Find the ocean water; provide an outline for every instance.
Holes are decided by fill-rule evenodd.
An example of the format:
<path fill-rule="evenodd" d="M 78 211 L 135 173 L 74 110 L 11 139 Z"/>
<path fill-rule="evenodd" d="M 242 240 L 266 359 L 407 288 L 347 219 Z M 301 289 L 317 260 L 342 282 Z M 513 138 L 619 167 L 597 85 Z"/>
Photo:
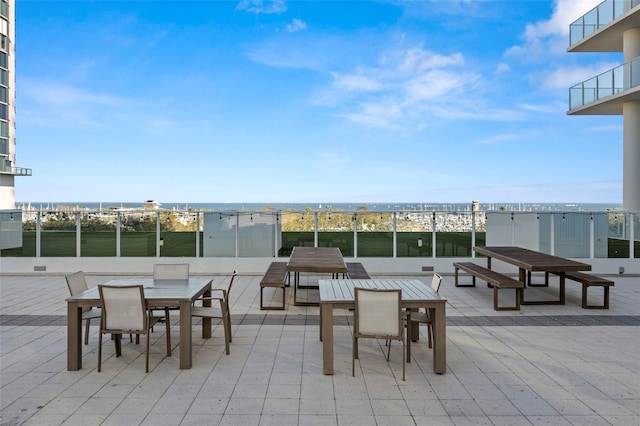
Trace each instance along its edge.
<path fill-rule="evenodd" d="M 326 203 L 322 202 L 312 203 L 189 203 L 163 202 L 159 201 L 161 209 L 180 210 L 198 210 L 219 212 L 230 211 L 256 211 L 267 209 L 294 211 L 304 211 L 308 209 L 315 211 L 335 210 L 342 211 L 356 211 L 364 208 L 373 212 L 402 211 L 430 211 L 449 212 L 472 211 L 472 203 L 431 203 L 409 202 L 369 203 Z M 509 211 L 595 211 L 622 210 L 622 204 L 609 203 L 485 203 L 479 202 L 480 211 L 504 210 Z M 60 208 L 71 208 L 96 210 L 117 208 L 122 209 L 135 209 L 143 207 L 144 202 L 87 202 L 66 201 L 62 202 L 16 202 L 17 208 L 54 210 Z"/>

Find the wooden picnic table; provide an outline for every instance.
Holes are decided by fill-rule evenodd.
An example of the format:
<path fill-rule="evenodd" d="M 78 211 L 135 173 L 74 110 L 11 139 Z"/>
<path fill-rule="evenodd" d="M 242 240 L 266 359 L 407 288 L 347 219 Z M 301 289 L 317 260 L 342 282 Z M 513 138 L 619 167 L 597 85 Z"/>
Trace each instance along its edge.
<path fill-rule="evenodd" d="M 487 256 L 487 268 L 491 269 L 491 262 L 493 258 L 519 267 L 519 280 L 527 287 L 527 273 L 536 272 L 552 273 L 559 276 L 559 296 L 558 300 L 550 300 L 524 301 L 524 290 L 521 294 L 521 304 L 527 305 L 538 304 L 554 304 L 565 305 L 565 276 L 566 272 L 577 271 L 591 271 L 591 265 L 569 259 L 515 246 L 474 246 L 474 252 Z"/>
<path fill-rule="evenodd" d="M 299 287 L 299 276 L 300 272 L 322 273 L 328 273 L 332 274 L 332 278 L 338 278 L 339 273 L 345 275 L 348 271 L 339 247 L 303 247 L 297 246 L 293 248 L 287 267 L 287 272 L 293 272 L 294 278 L 294 305 L 317 305 L 317 303 L 307 302 L 299 302 L 297 299 L 297 290 Z"/>

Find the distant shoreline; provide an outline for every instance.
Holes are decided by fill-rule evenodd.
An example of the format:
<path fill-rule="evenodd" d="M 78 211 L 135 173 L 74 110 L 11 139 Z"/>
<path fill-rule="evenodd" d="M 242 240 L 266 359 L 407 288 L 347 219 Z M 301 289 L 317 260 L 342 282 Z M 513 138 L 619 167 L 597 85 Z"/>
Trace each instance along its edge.
<path fill-rule="evenodd" d="M 266 209 L 304 211 L 308 210 L 317 211 L 337 210 L 342 211 L 356 211 L 364 208 L 369 211 L 376 212 L 407 211 L 472 211 L 472 203 L 420 203 L 416 202 L 396 203 L 287 203 L 189 203 L 155 202 L 151 200 L 146 202 L 16 202 L 16 207 L 25 210 L 52 210 L 76 208 L 84 210 L 139 209 L 152 202 L 162 210 L 194 210 L 223 211 L 262 210 Z M 593 211 L 622 210 L 622 203 L 485 203 L 479 202 L 479 211 L 495 211 L 499 210 L 512 211 Z"/>

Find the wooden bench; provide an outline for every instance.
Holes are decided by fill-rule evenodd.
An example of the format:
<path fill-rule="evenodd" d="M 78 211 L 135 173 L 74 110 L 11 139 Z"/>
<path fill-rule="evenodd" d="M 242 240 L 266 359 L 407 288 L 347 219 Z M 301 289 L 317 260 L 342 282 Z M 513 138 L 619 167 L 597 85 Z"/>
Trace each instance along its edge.
<path fill-rule="evenodd" d="M 285 310 L 285 286 L 288 286 L 287 281 L 289 277 L 289 273 L 287 270 L 287 262 L 272 262 L 260 282 L 260 310 Z M 282 288 L 282 305 L 272 306 L 265 306 L 263 300 L 263 291 L 265 287 L 276 288 Z"/>
<path fill-rule="evenodd" d="M 453 263 L 455 270 L 455 287 L 475 287 L 475 283 L 476 277 L 485 281 L 489 284 L 493 285 L 493 292 L 494 310 L 520 310 L 520 305 L 523 295 L 524 283 L 512 278 L 481 266 L 471 262 L 461 262 L 457 263 Z M 511 307 L 500 307 L 498 301 L 498 292 L 500 288 L 512 288 L 516 290 L 515 306 Z M 460 269 L 472 275 L 472 285 L 460 285 L 458 279 Z"/>
<path fill-rule="evenodd" d="M 609 287 L 616 285 L 613 281 L 582 272 L 565 272 L 565 278 L 582 283 L 582 308 L 587 309 L 609 309 Z M 587 301 L 587 289 L 591 286 L 601 286 L 604 290 L 604 299 L 602 305 L 589 305 Z"/>
<path fill-rule="evenodd" d="M 349 279 L 370 279 L 370 277 L 361 263 L 357 262 L 352 262 L 350 263 L 346 263 L 347 268 L 347 272 Z"/>

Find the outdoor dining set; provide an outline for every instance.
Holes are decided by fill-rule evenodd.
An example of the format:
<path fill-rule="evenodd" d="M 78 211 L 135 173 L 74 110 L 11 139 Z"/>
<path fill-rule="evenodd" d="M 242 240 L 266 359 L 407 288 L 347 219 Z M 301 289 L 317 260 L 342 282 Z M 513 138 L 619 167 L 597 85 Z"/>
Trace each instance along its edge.
<path fill-rule="evenodd" d="M 433 371 L 439 374 L 446 373 L 446 299 L 439 294 L 442 276 L 435 272 L 429 285 L 419 279 L 370 278 L 360 263 L 356 270 L 346 264 L 339 248 L 323 247 L 295 247 L 288 262 L 273 262 L 262 281 L 267 286 L 283 288 L 283 305 L 275 308 L 263 304 L 263 284 L 260 289 L 260 309 L 285 309 L 284 288 L 293 285 L 295 305 L 318 305 L 320 318 L 319 336 L 322 346 L 322 370 L 324 374 L 334 374 L 334 310 L 353 311 L 352 350 L 352 374 L 355 375 L 355 361 L 358 357 L 358 340 L 364 338 L 384 340 L 388 347 L 386 357 L 389 362 L 391 342 L 396 339 L 403 344 L 403 381 L 406 362 L 411 362 L 411 343 L 419 340 L 419 323 L 427 324 L 428 347 L 433 349 Z M 203 340 L 211 337 L 213 319 L 220 321 L 224 330 L 225 353 L 229 355 L 232 335 L 229 295 L 238 271 L 231 273 L 225 288 L 212 288 L 212 279 L 189 276 L 189 264 L 154 264 L 153 278 L 114 279 L 89 289 L 82 271 L 67 275 L 66 279 L 71 295 L 67 300 L 67 371 L 82 369 L 82 323 L 85 322 L 84 343 L 88 344 L 90 321 L 95 318 L 100 320 L 97 371 L 101 371 L 103 335 L 112 335 L 117 357 L 122 353 L 122 338 L 127 335 L 138 344 L 141 335 L 146 336 L 145 371 L 149 371 L 149 333 L 164 322 L 166 341 L 166 356 L 172 356 L 170 310 L 179 312 L 179 369 L 190 369 L 192 365 L 192 317 L 202 318 L 200 326 Z M 565 304 L 565 278 L 583 282 L 583 308 L 608 308 L 609 283 L 580 271 L 590 270 L 590 265 L 516 247 L 474 247 L 475 252 L 487 257 L 487 268 L 471 262 L 455 262 L 455 286 L 462 286 L 458 281 L 458 269 L 472 274 L 474 287 L 476 277 L 494 287 L 494 306 L 496 310 L 519 309 L 521 304 Z M 524 290 L 527 285 L 532 286 L 530 272 L 544 272 L 547 286 L 549 273 L 559 276 L 560 283 L 558 300 L 525 301 Z M 319 279 L 316 286 L 305 286 L 318 289 L 319 302 L 298 301 L 297 290 L 302 287 L 300 273 L 331 274 L 331 279 Z M 491 270 L 491 258 L 517 266 L 520 272 L 517 280 Z M 603 305 L 589 305 L 586 300 L 586 289 L 591 285 L 601 285 L 605 291 Z M 516 288 L 515 306 L 505 307 L 498 304 L 499 288 Z"/>

